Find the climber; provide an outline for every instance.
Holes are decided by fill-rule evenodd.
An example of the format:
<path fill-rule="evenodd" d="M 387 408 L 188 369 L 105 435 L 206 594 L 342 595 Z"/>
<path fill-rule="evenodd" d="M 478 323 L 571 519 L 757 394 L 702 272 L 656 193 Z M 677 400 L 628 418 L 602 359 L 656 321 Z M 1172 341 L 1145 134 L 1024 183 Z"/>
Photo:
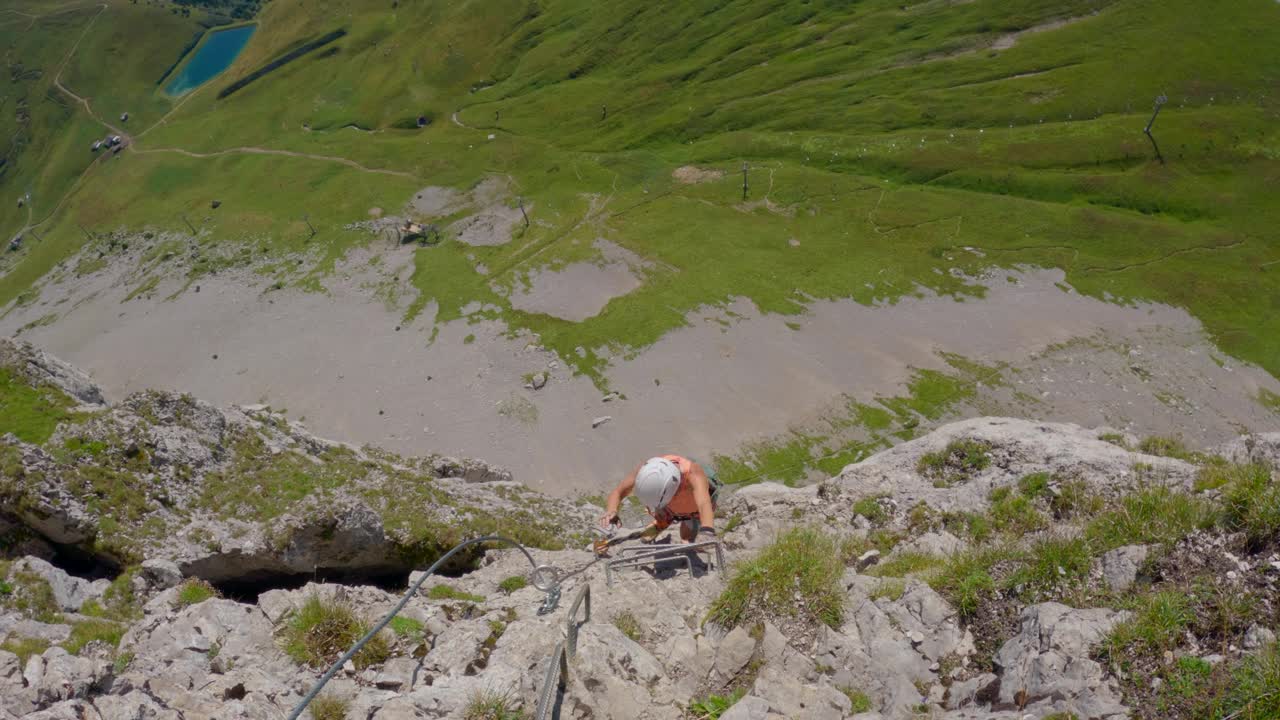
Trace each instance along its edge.
<path fill-rule="evenodd" d="M 654 536 L 675 522 L 680 522 L 680 537 L 686 543 L 715 539 L 714 515 L 721 486 L 713 470 L 708 470 L 695 461 L 676 455 L 666 455 L 650 458 L 620 482 L 607 499 L 605 512 L 599 520 L 603 528 L 622 524 L 617 514 L 622 500 L 633 493 L 654 519 L 651 527 L 655 529 Z"/>

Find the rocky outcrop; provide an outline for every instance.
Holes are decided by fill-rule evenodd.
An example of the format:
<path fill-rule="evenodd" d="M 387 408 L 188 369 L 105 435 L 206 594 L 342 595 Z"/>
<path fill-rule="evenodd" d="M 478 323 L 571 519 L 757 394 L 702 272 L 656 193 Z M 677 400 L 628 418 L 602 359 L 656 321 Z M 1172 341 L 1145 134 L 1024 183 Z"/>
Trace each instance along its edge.
<path fill-rule="evenodd" d="M 181 573 L 219 582 L 253 581 L 272 576 L 313 574 L 318 570 L 361 576 L 405 573 L 466 537 L 504 528 L 529 544 L 561 546 L 564 527 L 585 529 L 596 511 L 536 494 L 511 481 L 510 473 L 480 461 L 436 456 L 409 460 L 372 448 L 358 448 L 312 436 L 303 425 L 263 406 L 218 408 L 186 395 L 149 391 L 132 395 L 115 406 L 102 405 L 101 393 L 84 375 L 24 343 L 0 340 L 0 354 L 28 381 L 93 405 L 93 412 L 75 414 L 40 446 L 9 435 L 0 440 L 0 517 L 33 537 L 91 554 L 107 564 L 121 566 L 146 559 L 173 562 Z M 473 552 L 459 558 L 456 569 L 476 560 Z"/>
<path fill-rule="evenodd" d="M 349 719 L 472 718 L 480 701 L 533 710 L 560 642 L 577 633 L 557 718 L 687 718 L 694 703 L 740 696 L 719 716 L 725 720 L 935 718 L 939 720 L 1128 717 L 1138 708 L 1113 663 L 1098 653 L 1131 613 L 1087 605 L 1151 583 L 1150 572 L 1175 574 L 1198 562 L 1240 588 L 1264 588 L 1262 605 L 1274 609 L 1280 558 L 1267 546 L 1248 559 L 1233 555 L 1227 536 L 1199 530 L 1167 545 L 1113 543 L 1081 564 L 1076 607 L 1021 592 L 1022 580 L 998 591 L 989 574 L 965 578 L 990 591 L 982 602 L 965 602 L 927 573 L 902 570 L 906 561 L 932 568 L 992 547 L 954 523 L 991 510 L 994 496 L 1025 492 L 1029 475 L 1049 500 L 1083 488 L 1105 502 L 1137 487 L 1189 488 L 1199 469 L 1188 462 L 1130 452 L 1076 426 L 996 418 L 962 421 L 874 456 L 817 485 L 799 488 L 764 483 L 738 489 L 722 501 L 722 541 L 729 563 L 748 559 L 796 524 L 817 525 L 837 540 L 844 563 L 831 573 L 844 612 L 830 624 L 807 624 L 780 610 L 725 628 L 709 618 L 728 581 L 710 553 L 685 568 L 660 566 L 619 571 L 606 583 L 604 567 L 571 532 L 584 528 L 598 510 L 533 494 L 483 462 L 436 457 L 414 460 L 323 440 L 266 407 L 218 409 L 185 396 L 144 392 L 61 424 L 46 444 L 0 441 L 3 509 L 29 555 L 0 564 L 0 719 L 183 720 L 275 720 L 288 714 L 341 649 L 400 600 L 404 577 L 465 537 L 495 531 L 527 542 L 536 564 L 553 566 L 560 581 L 555 598 L 529 584 L 530 563 L 515 549 L 478 549 L 446 577 L 429 578 L 382 637 L 387 652 L 343 666 L 325 690 Z M 325 636 L 307 620 L 317 604 L 353 612 L 355 625 L 321 658 L 299 649 L 300 639 Z M 135 564 L 113 582 L 81 578 L 50 561 L 69 546 L 106 561 Z M 1276 642 L 1267 614 L 1261 613 L 1240 629 L 1212 662 L 1264 651 Z M 926 468 L 960 441 L 982 448 L 988 462 L 940 479 Z M 1225 451 L 1244 461 L 1267 461 L 1267 435 Z M 1065 522 L 1027 534 L 1057 541 L 1081 536 L 1082 527 Z M 29 370 L 51 388 L 78 381 L 71 369 Z M 343 583 L 296 580 L 318 568 L 357 572 Z M 220 597 L 192 576 L 231 586 L 261 582 L 254 590 Z M 36 369 L 50 360 L 26 347 L 0 346 Z M 380 588 L 362 584 L 358 573 L 401 572 Z M 783 592 L 799 608 L 806 600 L 798 583 Z M 570 603 L 587 587 L 590 601 L 570 616 Z M 1011 535 L 1004 541 L 1024 548 L 1033 540 Z M 1186 653 L 1205 653 L 1193 639 Z"/>

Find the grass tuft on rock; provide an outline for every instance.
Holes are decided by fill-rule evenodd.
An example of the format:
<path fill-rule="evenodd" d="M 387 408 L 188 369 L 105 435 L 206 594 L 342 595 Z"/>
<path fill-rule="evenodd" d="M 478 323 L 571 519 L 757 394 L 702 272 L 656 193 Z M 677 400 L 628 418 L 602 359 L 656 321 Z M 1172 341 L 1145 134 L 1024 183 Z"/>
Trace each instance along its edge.
<path fill-rule="evenodd" d="M 88 645 L 93 642 L 102 642 L 114 649 L 118 646 L 127 628 L 126 624 L 104 619 L 92 619 L 74 623 L 68 640 L 62 643 L 62 647 L 72 654 L 78 654 Z"/>
<path fill-rule="evenodd" d="M 728 627 L 767 617 L 797 618 L 809 623 L 839 627 L 843 620 L 845 595 L 841 583 L 844 567 L 840 544 L 836 539 L 809 526 L 788 530 L 753 558 L 737 565 L 726 588 L 711 606 L 707 619 Z"/>
<path fill-rule="evenodd" d="M 623 611 L 614 617 L 613 624 L 627 637 L 633 641 L 638 642 L 643 635 L 643 631 L 639 621 L 633 613 L 629 611 Z"/>
<path fill-rule="evenodd" d="M 498 588 L 505 593 L 510 594 L 528 586 L 528 581 L 526 577 L 521 575 L 507 577 L 499 583 Z"/>
<path fill-rule="evenodd" d="M 525 720 L 528 716 L 521 708 L 518 701 L 509 693 L 488 689 L 478 691 L 471 696 L 463 710 L 462 720 Z"/>
<path fill-rule="evenodd" d="M 1102 649 L 1108 659 L 1123 666 L 1127 654 L 1139 654 L 1154 655 L 1173 648 L 1186 628 L 1195 621 L 1192 603 L 1185 593 L 1169 590 L 1154 593 L 1139 598 L 1132 617 L 1114 628 L 1103 644 Z"/>
<path fill-rule="evenodd" d="M 933 478 L 936 487 L 948 487 L 966 481 L 975 474 L 988 467 L 991 462 L 990 451 L 991 445 L 983 440 L 968 438 L 962 438 L 950 441 L 942 450 L 924 454 L 917 463 L 917 470 L 920 474 Z"/>
<path fill-rule="evenodd" d="M 1225 527 L 1231 531 L 1244 532 L 1250 546 L 1255 549 L 1260 548 L 1280 536 L 1280 483 L 1276 482 L 1270 469 L 1260 464 L 1235 466 L 1228 483 L 1223 490 L 1223 509 L 1222 520 Z"/>
<path fill-rule="evenodd" d="M 339 601 L 322 599 L 313 594 L 289 620 L 283 631 L 284 651 L 298 663 L 318 668 L 329 665 L 345 652 L 367 633 L 369 626 L 348 604 Z M 390 647 L 386 637 L 381 632 L 371 639 L 353 659 L 356 668 L 361 670 L 386 660 L 390 654 Z"/>
<path fill-rule="evenodd" d="M 1212 506 L 1200 498 L 1162 486 L 1154 486 L 1138 490 L 1121 498 L 1112 510 L 1102 513 L 1086 526 L 1086 535 L 1094 547 L 1094 552 L 1102 552 L 1125 545 L 1173 542 L 1197 529 L 1210 526 L 1215 518 Z"/>
<path fill-rule="evenodd" d="M 745 693 L 742 688 L 726 696 L 712 694 L 702 699 L 691 702 L 689 708 L 690 714 L 698 720 L 717 720 L 730 708 L 740 700 Z"/>
<path fill-rule="evenodd" d="M 179 585 L 176 601 L 179 607 L 186 607 L 197 604 L 220 595 L 216 589 L 206 581 L 200 578 L 188 578 Z"/>
<path fill-rule="evenodd" d="M 432 587 L 427 594 L 428 598 L 434 600 L 452 600 L 465 601 L 475 603 L 482 603 L 486 599 L 482 596 L 465 592 L 446 584 L 440 584 Z"/>
<path fill-rule="evenodd" d="M 871 699 L 865 692 L 851 687 L 839 687 L 838 689 L 851 701 L 851 712 L 854 714 L 864 713 L 872 710 L 873 706 Z"/>
<path fill-rule="evenodd" d="M 0 643 L 0 649 L 15 654 L 24 665 L 29 658 L 34 655 L 39 655 L 49 648 L 50 644 L 47 640 L 11 635 Z"/>
<path fill-rule="evenodd" d="M 345 720 L 350 704 L 348 699 L 329 694 L 322 694 L 314 699 L 308 708 L 313 720 Z"/>
<path fill-rule="evenodd" d="M 0 436 L 11 432 L 24 442 L 39 444 L 47 442 L 59 423 L 73 418 L 72 408 L 77 404 L 58 388 L 48 384 L 35 386 L 27 382 L 10 368 L 0 367 Z"/>

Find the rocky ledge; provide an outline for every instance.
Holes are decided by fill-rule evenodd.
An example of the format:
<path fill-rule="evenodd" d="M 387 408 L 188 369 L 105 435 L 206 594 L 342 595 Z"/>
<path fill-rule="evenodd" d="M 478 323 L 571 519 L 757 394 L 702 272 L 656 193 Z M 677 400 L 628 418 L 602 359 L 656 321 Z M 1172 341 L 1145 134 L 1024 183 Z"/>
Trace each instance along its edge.
<path fill-rule="evenodd" d="M 217 410 L 189 398 L 148 392 L 108 408 L 95 396 L 63 390 L 62 417 L 46 438 L 5 439 L 4 506 L 11 524 L 0 579 L 0 717 L 120 719 L 284 718 L 326 666 L 401 598 L 407 579 L 399 575 L 375 587 L 351 576 L 313 582 L 259 583 L 249 591 L 227 579 L 293 573 L 302 568 L 404 568 L 421 565 L 457 539 L 489 527 L 533 541 L 535 561 L 560 570 L 559 602 L 546 614 L 547 596 L 529 583 L 530 565 L 520 552 L 489 547 L 446 577 L 430 578 L 391 625 L 342 669 L 307 713 L 318 720 L 491 719 L 531 718 L 557 645 L 575 627 L 576 648 L 554 712 L 562 718 L 860 718 L 1270 718 L 1280 716 L 1280 655 L 1274 633 L 1280 621 L 1280 435 L 1251 435 L 1212 450 L 1192 450 L 1169 438 L 1136 439 L 1102 429 L 1001 418 L 958 421 L 848 467 L 828 481 L 797 489 L 767 482 L 737 489 L 723 504 L 719 526 L 728 567 L 717 567 L 715 554 L 612 574 L 573 540 L 567 549 L 547 540 L 580 530 L 596 509 L 537 497 L 481 465 L 440 460 L 412 461 L 321 441 L 266 408 Z M 22 374 L 36 388 L 58 388 L 71 368 Z M 123 501 L 117 484 L 93 484 L 95 469 L 133 475 Z M 57 363 L 26 348 L 9 349 L 41 367 Z M 584 587 L 590 589 L 589 610 L 569 607 Z M 405 503 L 424 521 L 397 525 Z M 353 475 L 349 480 L 325 475 L 329 463 Z M 392 503 L 385 482 L 409 488 Z M 236 519 L 214 512 L 230 503 Z M 192 538 L 203 527 L 215 541 Z"/>

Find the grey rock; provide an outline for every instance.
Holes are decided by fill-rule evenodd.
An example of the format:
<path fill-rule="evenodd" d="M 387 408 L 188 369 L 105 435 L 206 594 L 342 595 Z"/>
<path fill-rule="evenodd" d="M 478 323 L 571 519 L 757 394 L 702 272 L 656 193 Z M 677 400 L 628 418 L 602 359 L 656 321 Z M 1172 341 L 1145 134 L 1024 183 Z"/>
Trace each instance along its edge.
<path fill-rule="evenodd" d="M 967 545 L 963 540 L 945 531 L 938 532 L 927 532 L 904 544 L 897 552 L 906 552 L 937 556 L 949 556 L 964 549 Z"/>
<path fill-rule="evenodd" d="M 37 701 L 43 704 L 49 704 L 61 701 L 87 697 L 90 691 L 109 678 L 111 668 L 109 663 L 69 654 L 65 649 L 55 646 L 43 652 L 43 668 L 37 681 L 29 684 L 37 690 Z"/>
<path fill-rule="evenodd" d="M 144 693 L 138 690 L 131 690 L 121 695 L 101 695 L 93 699 L 93 704 L 103 720 L 178 720 L 179 716 L 174 711 L 163 708 Z"/>
<path fill-rule="evenodd" d="M 612 420 L 612 417 L 607 415 L 594 418 L 591 425 L 593 429 L 597 428 L 606 423 Z"/>
<path fill-rule="evenodd" d="M 57 703 L 43 710 L 25 716 L 25 720 L 103 720 L 92 704 L 86 701 L 77 699 Z"/>
<path fill-rule="evenodd" d="M 152 558 L 143 561 L 141 565 L 142 574 L 153 588 L 166 589 L 176 586 L 182 581 L 182 573 L 176 564 L 165 559 Z"/>
<path fill-rule="evenodd" d="M 856 560 L 856 566 L 860 572 L 879 562 L 881 555 L 879 550 L 872 549 L 861 554 Z"/>
<path fill-rule="evenodd" d="M 107 580 L 90 581 L 70 575 L 61 569 L 44 560 L 33 557 L 24 557 L 14 563 L 11 572 L 25 570 L 35 574 L 47 581 L 61 610 L 68 612 L 78 611 L 86 600 L 100 598 L 110 584 Z"/>
<path fill-rule="evenodd" d="M 1131 545 L 1114 549 L 1102 555 L 1098 562 L 1103 577 L 1109 588 L 1115 591 L 1121 591 L 1126 590 L 1133 585 L 1137 578 L 1140 567 L 1150 553 L 1150 547 L 1143 545 Z"/>
<path fill-rule="evenodd" d="M 1025 608 L 1021 614 L 1019 634 L 1003 645 L 994 660 L 1000 671 L 999 703 L 1008 704 L 1021 700 L 1025 707 L 1041 711 L 1071 712 L 1090 718 L 1126 713 L 1117 688 L 1101 666 L 1089 658 L 1089 649 L 1105 637 L 1112 627 L 1126 618 L 1127 613 L 1104 609 L 1077 610 L 1057 603 L 1043 603 Z"/>
<path fill-rule="evenodd" d="M 747 663 L 755 651 L 756 645 L 755 641 L 744 627 L 737 627 L 727 634 L 717 649 L 714 665 L 715 672 L 723 681 L 727 681 L 735 677 Z"/>
<path fill-rule="evenodd" d="M 1268 464 L 1274 467 L 1280 467 L 1280 432 L 1271 432 L 1246 435 L 1231 440 L 1216 448 L 1216 452 L 1232 462 L 1239 463 L 1258 462 Z"/>
<path fill-rule="evenodd" d="M 377 687 L 390 690 L 407 689 L 411 686 L 413 676 L 418 663 L 412 659 L 407 657 L 399 656 L 390 659 L 376 676 L 374 682 Z"/>
<path fill-rule="evenodd" d="M 991 673 L 984 673 L 966 680 L 953 682 L 946 697 L 946 708 L 952 710 L 977 705 L 979 696 L 993 689 L 993 684 L 998 680 L 997 676 Z"/>
<path fill-rule="evenodd" d="M 769 714 L 770 708 L 768 701 L 753 695 L 746 695 L 722 714 L 720 716 L 720 720 L 765 720 Z"/>
<path fill-rule="evenodd" d="M 1243 649 L 1250 651 L 1254 651 L 1276 642 L 1276 634 L 1271 630 L 1254 622 L 1247 630 L 1242 642 Z"/>

